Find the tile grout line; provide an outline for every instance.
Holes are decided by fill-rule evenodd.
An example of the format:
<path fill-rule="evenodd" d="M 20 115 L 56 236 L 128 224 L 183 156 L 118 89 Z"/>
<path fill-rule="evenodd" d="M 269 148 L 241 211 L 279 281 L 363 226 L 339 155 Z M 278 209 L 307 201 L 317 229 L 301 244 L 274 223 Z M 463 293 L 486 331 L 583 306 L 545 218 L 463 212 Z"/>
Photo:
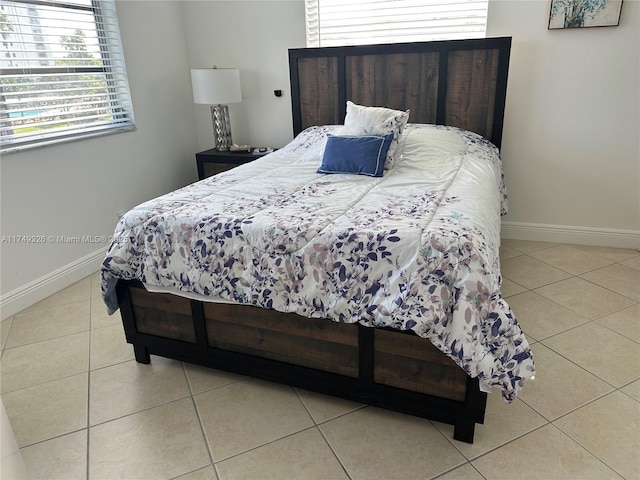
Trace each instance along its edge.
<path fill-rule="evenodd" d="M 218 461 L 214 463 L 214 467 L 215 466 L 220 463 L 222 463 L 259 449 L 278 442 L 285 439 L 304 432 L 314 429 L 318 429 L 318 426 L 314 424 L 303 428 L 299 430 L 289 433 L 281 437 L 276 438 L 268 441 L 264 443 L 233 454 Z"/>
<path fill-rule="evenodd" d="M 350 480 L 353 480 L 354 477 L 350 473 L 348 469 L 345 464 L 331 444 L 323 431 L 319 425 L 315 425 L 318 431 L 340 465 L 342 469 Z"/>
<path fill-rule="evenodd" d="M 437 431 L 455 450 L 455 451 L 461 455 L 465 461 L 460 464 L 455 466 L 448 470 L 430 478 L 431 480 L 435 480 L 467 464 L 471 465 L 474 468 L 471 464 L 471 462 L 464 453 L 460 450 L 456 444 L 457 440 L 454 439 L 453 435 L 449 435 L 445 433 L 442 429 L 437 427 L 435 423 L 444 423 L 433 420 L 425 418 L 435 431 Z M 447 424 L 451 426 L 453 424 Z"/>
<path fill-rule="evenodd" d="M 89 328 L 88 351 L 88 369 L 87 376 L 88 374 L 87 383 L 87 406 L 86 451 L 86 474 L 85 479 L 90 480 L 90 448 L 91 446 L 90 435 L 91 393 L 91 376 L 92 368 L 91 370 L 92 336 L 93 332 L 92 315 L 91 316 L 93 298 L 90 297 L 89 308 Z"/>
<path fill-rule="evenodd" d="M 598 258 L 612 262 L 607 265 L 595 268 L 579 273 L 574 273 L 563 269 L 557 266 L 551 264 L 545 261 L 532 256 L 528 254 L 523 254 L 531 259 L 538 261 L 546 265 L 559 270 L 570 275 L 570 277 L 543 285 L 534 288 L 537 289 L 567 280 L 570 278 L 578 278 L 598 287 L 602 288 L 610 292 L 636 302 L 640 301 L 630 297 L 629 297 L 615 290 L 598 284 L 592 281 L 582 277 L 583 276 L 612 266 L 613 265 L 618 265 L 635 270 L 631 267 L 625 265 L 618 261 L 614 261 L 604 257 L 598 256 Z M 631 258 L 622 261 L 629 260 Z"/>
<path fill-rule="evenodd" d="M 611 332 L 620 336 L 637 344 L 640 346 L 640 342 L 625 335 L 615 330 L 614 330 L 608 326 L 599 322 L 599 320 L 601 320 L 607 316 L 612 315 L 610 314 L 603 317 L 599 317 L 599 318 L 592 321 Z M 614 314 L 619 312 L 623 310 L 618 310 L 618 311 L 611 313 Z M 631 308 L 635 305 L 630 306 L 626 308 Z"/>
<path fill-rule="evenodd" d="M 594 283 L 577 275 L 557 281 L 552 282 L 533 288 L 522 287 L 527 289 L 526 291 L 511 295 L 509 297 L 505 297 L 505 301 L 509 304 L 509 298 L 526 293 L 531 292 L 541 296 L 546 300 L 552 302 L 552 303 L 568 310 L 588 320 L 582 324 L 582 325 L 602 319 L 606 317 L 625 310 L 634 306 L 640 302 L 632 298 L 628 297 L 606 287 Z M 536 291 L 542 288 L 547 287 L 573 278 L 577 278 L 609 292 L 616 294 L 635 303 L 617 309 L 596 318 L 590 318 L 572 308 L 559 303 L 554 300 L 547 297 Z M 637 343 L 636 341 L 609 328 L 601 324 L 600 325 L 615 333 Z M 512 282 L 518 283 L 504 275 L 502 276 Z M 560 332 L 545 338 L 550 338 L 560 333 Z M 573 328 L 577 328 L 580 325 L 574 327 L 570 327 L 567 331 Z"/>
<path fill-rule="evenodd" d="M 466 462 L 452 468 L 436 476 L 431 478 L 430 480 L 437 480 L 441 479 L 447 475 L 458 469 L 464 467 L 462 466 L 468 465 L 478 473 L 482 479 L 486 480 L 486 477 L 472 464 L 470 460 L 466 459 L 466 457 L 465 456 Z"/>
<path fill-rule="evenodd" d="M 486 451 L 468 460 L 469 463 L 475 462 L 481 458 L 486 456 L 502 448 L 535 432 L 547 426 L 552 424 L 552 422 L 548 421 L 545 417 L 541 415 L 536 411 L 536 413 L 542 417 L 546 422 L 526 432 L 518 435 L 505 442 L 493 447 Z"/>
<path fill-rule="evenodd" d="M 367 407 L 367 405 L 362 405 L 357 408 L 320 422 L 316 421 L 315 417 L 312 414 L 304 401 L 301 396 L 297 388 L 293 388 L 299 400 L 303 406 L 314 423 L 314 427 L 319 433 L 323 439 L 342 469 L 350 480 L 353 479 L 345 465 L 331 445 L 325 435 L 320 426 L 321 425 L 340 417 L 361 409 Z"/>
<path fill-rule="evenodd" d="M 628 480 L 633 480 L 631 479 L 626 479 L 626 477 L 620 473 L 614 468 L 608 464 L 602 459 L 590 450 L 579 441 L 568 433 L 563 430 L 558 426 L 552 423 L 551 425 L 556 429 L 562 434 L 564 435 L 576 444 L 585 451 L 587 452 L 600 463 L 610 470 L 618 475 L 623 479 Z"/>
<path fill-rule="evenodd" d="M 608 384 L 606 384 L 610 387 L 614 389 L 601 394 L 593 398 L 578 406 L 574 407 L 570 410 L 552 419 L 548 418 L 539 412 L 532 406 L 524 400 L 519 399 L 535 412 L 547 421 L 547 423 L 552 424 L 557 421 L 597 401 L 602 399 L 607 396 L 618 391 L 616 388 Z"/>
<path fill-rule="evenodd" d="M 220 476 L 216 464 L 214 457 L 211 443 L 207 435 L 201 415 L 195 398 L 193 394 L 189 397 L 192 404 L 196 415 L 204 443 L 209 457 L 210 465 L 214 470 L 215 475 L 219 480 Z M 185 376 L 186 374 L 186 369 L 183 362 L 181 362 Z M 191 387 L 189 384 L 189 389 L 191 392 Z"/>
<path fill-rule="evenodd" d="M 547 348 L 559 356 L 563 359 L 571 364 L 576 367 L 599 380 L 615 390 L 618 390 L 619 388 L 609 382 L 593 372 L 590 371 L 583 366 L 579 364 L 567 357 L 563 354 L 547 345 L 540 342 L 543 346 Z M 628 383 L 638 380 L 638 378 L 632 380 Z"/>
<path fill-rule="evenodd" d="M 513 255 L 502 259 L 498 252 L 498 255 L 501 265 L 503 261 L 519 257 L 525 256 L 532 260 L 539 262 L 559 270 L 572 276 L 577 276 L 582 275 L 615 265 L 619 265 L 633 269 L 633 267 L 630 267 L 621 262 L 626 262 L 633 259 L 638 255 L 631 256 L 622 260 L 613 260 L 609 258 L 595 254 L 592 254 L 588 252 L 582 252 L 594 256 L 601 260 L 611 262 L 606 265 L 589 269 L 583 272 L 575 273 L 564 269 L 545 260 L 535 257 L 534 254 L 543 250 L 537 250 L 530 252 L 522 252 L 517 255 Z"/>
<path fill-rule="evenodd" d="M 568 329 L 562 332 L 557 333 L 537 342 L 541 344 L 546 348 L 558 355 L 565 360 L 576 366 L 582 370 L 593 376 L 615 389 L 622 388 L 614 385 L 605 379 L 595 373 L 590 371 L 585 367 L 577 363 L 573 360 L 551 346 L 545 343 L 544 342 L 557 336 L 565 334 L 573 330 L 587 326 L 592 323 L 593 323 L 619 336 L 623 339 L 630 341 L 636 344 L 638 343 L 624 336 L 601 325 L 596 320 L 592 320 L 585 323 Z M 628 381 L 625 385 L 632 383 L 640 378 L 640 377 Z"/>
<path fill-rule="evenodd" d="M 621 478 L 626 479 L 610 466 L 592 452 L 571 436 L 554 424 L 553 421 L 549 421 L 523 434 L 517 436 L 507 442 L 489 450 L 475 457 L 468 462 L 475 468 L 472 462 L 474 462 L 488 455 L 493 452 L 525 437 L 548 426 L 555 429 L 563 435 L 564 435 L 573 442 L 603 465 L 612 471 L 621 476 Z M 546 420 L 546 417 L 541 417 Z"/>
<path fill-rule="evenodd" d="M 296 395 L 296 396 L 311 419 L 316 427 L 317 427 L 318 424 L 316 420 L 312 414 L 304 401 L 301 396 L 298 390 L 298 388 L 294 387 L 293 386 L 293 390 Z"/>
<path fill-rule="evenodd" d="M 219 479 L 220 475 L 216 466 L 214 459 L 212 448 L 209 441 L 200 412 L 198 408 L 190 378 L 188 374 L 186 363 L 181 361 L 180 363 L 186 380 L 189 393 L 189 397 L 194 408 L 205 446 L 209 457 L 210 465 L 214 471 L 217 479 Z"/>

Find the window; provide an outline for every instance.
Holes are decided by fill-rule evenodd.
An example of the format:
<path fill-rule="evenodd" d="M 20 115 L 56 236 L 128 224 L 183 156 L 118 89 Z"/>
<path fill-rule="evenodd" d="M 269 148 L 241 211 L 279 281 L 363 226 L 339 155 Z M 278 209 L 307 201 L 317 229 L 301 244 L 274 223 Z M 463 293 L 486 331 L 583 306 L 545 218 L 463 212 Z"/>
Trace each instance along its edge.
<path fill-rule="evenodd" d="M 387 43 L 474 38 L 485 37 L 488 0 L 305 0 L 307 47 L 318 47 L 382 43 Z"/>
<path fill-rule="evenodd" d="M 134 120 L 115 7 L 115 0 L 0 0 L 0 35 L 2 39 L 0 61 L 0 152 L 5 153 L 66 141 L 135 129 Z"/>

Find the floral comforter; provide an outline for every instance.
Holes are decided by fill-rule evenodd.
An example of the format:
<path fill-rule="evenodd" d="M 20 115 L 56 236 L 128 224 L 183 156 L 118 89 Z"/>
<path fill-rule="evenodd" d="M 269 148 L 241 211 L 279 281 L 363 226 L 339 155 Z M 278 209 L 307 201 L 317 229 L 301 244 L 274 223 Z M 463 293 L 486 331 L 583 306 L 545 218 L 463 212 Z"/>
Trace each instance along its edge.
<path fill-rule="evenodd" d="M 151 287 L 169 287 L 176 293 L 242 303 L 341 322 L 358 322 L 367 326 L 410 330 L 428 339 L 470 375 L 479 377 L 482 390 L 498 387 L 507 402 L 513 401 L 526 380 L 534 375 L 534 364 L 529 346 L 508 304 L 501 298 L 499 260 L 500 216 L 507 208 L 498 149 L 476 134 L 449 127 L 409 124 L 402 136 L 394 165 L 381 177 L 342 174 L 318 175 L 320 145 L 332 127 L 313 127 L 304 131 L 286 147 L 257 160 L 147 202 L 129 211 L 117 225 L 113 241 L 102 266 L 102 292 L 110 314 L 119 308 L 114 289 L 118 279 L 137 279 Z"/>

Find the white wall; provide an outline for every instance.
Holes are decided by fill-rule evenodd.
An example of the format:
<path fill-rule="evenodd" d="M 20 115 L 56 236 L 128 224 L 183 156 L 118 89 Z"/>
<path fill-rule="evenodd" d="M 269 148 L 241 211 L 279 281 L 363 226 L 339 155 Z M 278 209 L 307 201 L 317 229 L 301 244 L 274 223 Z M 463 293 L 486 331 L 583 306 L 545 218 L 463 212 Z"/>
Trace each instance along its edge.
<path fill-rule="evenodd" d="M 616 27 L 548 30 L 549 2 L 491 0 L 489 10 L 487 36 L 513 36 L 502 152 L 511 212 L 504 218 L 503 235 L 518 238 L 640 247 L 640 156 L 638 139 L 640 134 L 640 1 L 630 0 L 623 1 L 620 25 Z"/>
<path fill-rule="evenodd" d="M 116 212 L 194 181 L 197 177 L 194 154 L 198 147 L 195 132 L 195 121 L 181 7 L 179 2 L 118 1 L 117 8 L 137 127 L 136 131 L 7 155 L 1 159 L 1 235 L 92 235 L 111 235 L 117 220 Z M 108 244 L 5 244 L 1 245 L 1 285 L 3 318 L 97 270 Z"/>
<path fill-rule="evenodd" d="M 242 94 L 243 98 L 241 103 L 229 105 L 233 143 L 257 146 L 282 147 L 293 138 L 288 61 L 288 49 L 305 47 L 304 1 L 235 1 L 184 1 L 182 5 L 190 68 L 223 67 L 236 67 L 240 69 Z M 196 105 L 198 143 L 201 150 L 212 148 L 213 144 L 212 124 L 208 106 Z M 278 89 L 283 91 L 283 97 L 276 97 L 273 92 Z"/>

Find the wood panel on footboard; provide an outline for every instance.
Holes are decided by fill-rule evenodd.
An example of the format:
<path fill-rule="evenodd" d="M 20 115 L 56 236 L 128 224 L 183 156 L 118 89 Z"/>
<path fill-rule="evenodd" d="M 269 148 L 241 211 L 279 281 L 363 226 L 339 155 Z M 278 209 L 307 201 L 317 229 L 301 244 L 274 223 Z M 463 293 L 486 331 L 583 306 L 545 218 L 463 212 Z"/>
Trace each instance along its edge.
<path fill-rule="evenodd" d="M 344 324 L 244 305 L 205 303 L 173 295 L 148 292 L 140 282 L 119 280 L 117 291 L 127 342 L 132 344 L 137 362 L 150 363 L 152 354 L 233 372 L 339 397 L 454 425 L 454 439 L 473 443 L 475 424 L 484 422 L 486 395 L 479 390 L 478 381 L 469 377 L 453 362 L 427 340 L 410 333 L 384 329 L 374 329 L 355 324 Z"/>

